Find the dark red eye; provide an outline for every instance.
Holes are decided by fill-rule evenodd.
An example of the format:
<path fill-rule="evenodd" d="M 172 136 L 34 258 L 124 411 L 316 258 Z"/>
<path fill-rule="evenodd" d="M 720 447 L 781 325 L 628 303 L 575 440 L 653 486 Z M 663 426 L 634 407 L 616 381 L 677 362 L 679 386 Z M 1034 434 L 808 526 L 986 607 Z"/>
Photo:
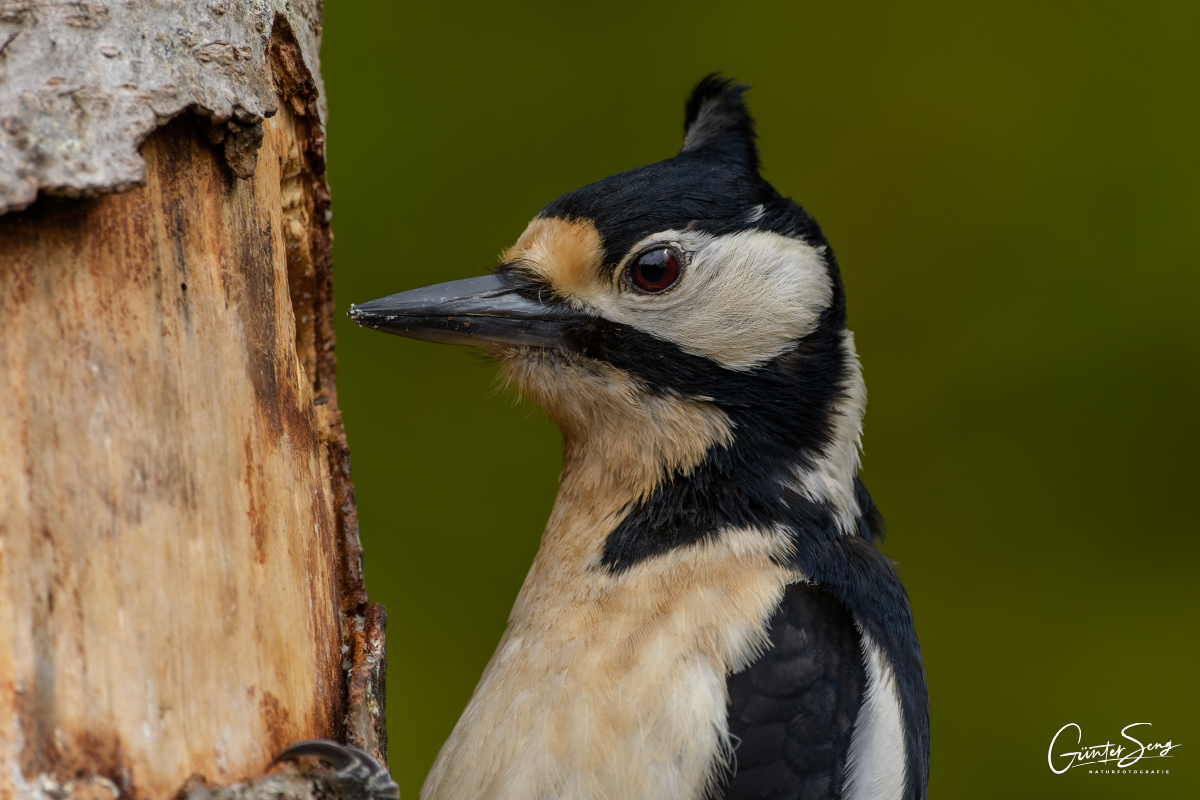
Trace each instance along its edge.
<path fill-rule="evenodd" d="M 639 289 L 651 293 L 662 292 L 675 284 L 680 274 L 679 256 L 672 250 L 664 248 L 647 252 L 637 256 L 629 269 L 629 274 L 632 281 Z"/>

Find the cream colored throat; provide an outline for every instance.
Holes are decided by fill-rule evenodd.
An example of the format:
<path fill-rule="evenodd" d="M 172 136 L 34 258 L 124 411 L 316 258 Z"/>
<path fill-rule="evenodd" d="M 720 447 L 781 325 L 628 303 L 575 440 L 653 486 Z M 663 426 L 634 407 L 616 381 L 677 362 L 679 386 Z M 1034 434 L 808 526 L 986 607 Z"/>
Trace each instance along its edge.
<path fill-rule="evenodd" d="M 700 798 L 731 752 L 726 719 L 726 675 L 750 662 L 767 644 L 766 625 L 787 584 L 802 577 L 779 564 L 787 558 L 788 540 L 780 533 L 755 530 L 729 531 L 714 541 L 670 552 L 615 575 L 598 566 L 604 538 L 614 525 L 614 509 L 596 500 L 594 488 L 567 474 L 537 557 L 516 602 L 507 629 L 458 725 L 442 750 L 420 796 L 426 800 L 477 798 L 484 800 L 601 800 L 691 800 Z"/>
<path fill-rule="evenodd" d="M 627 504 L 643 502 L 668 475 L 688 475 L 714 447 L 729 447 L 733 441 L 733 426 L 726 414 L 712 403 L 650 392 L 627 371 L 571 353 L 512 347 L 499 353 L 506 375 L 526 399 L 546 412 L 561 430 L 564 441 L 564 467 L 560 483 L 564 492 L 569 486 L 577 502 L 599 504 L 612 513 L 619 513 Z M 547 533 L 555 527 L 552 519 Z"/>

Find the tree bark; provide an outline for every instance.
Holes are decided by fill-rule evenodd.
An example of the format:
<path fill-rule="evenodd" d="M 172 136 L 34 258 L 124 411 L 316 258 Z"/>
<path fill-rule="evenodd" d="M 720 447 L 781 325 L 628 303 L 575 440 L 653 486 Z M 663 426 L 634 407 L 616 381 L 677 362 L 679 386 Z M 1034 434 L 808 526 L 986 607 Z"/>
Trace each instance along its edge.
<path fill-rule="evenodd" d="M 0 214 L 0 301 L 0 690 L 0 798 L 171 798 L 186 785 L 231 783 L 261 774 L 279 751 L 296 740 L 319 737 L 348 741 L 383 759 L 383 611 L 365 595 L 347 450 L 334 382 L 329 200 L 324 173 L 323 107 L 316 56 L 320 31 L 320 6 L 264 0 L 135 4 L 0 2 Z"/>

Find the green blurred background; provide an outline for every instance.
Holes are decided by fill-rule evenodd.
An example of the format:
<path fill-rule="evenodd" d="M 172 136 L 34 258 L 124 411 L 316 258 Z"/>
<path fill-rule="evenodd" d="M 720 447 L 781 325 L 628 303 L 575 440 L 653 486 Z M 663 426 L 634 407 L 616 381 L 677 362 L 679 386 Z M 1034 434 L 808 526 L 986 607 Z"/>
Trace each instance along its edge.
<path fill-rule="evenodd" d="M 1200 3 L 697 3 L 522 4 L 328 2 L 322 56 L 330 110 L 328 143 L 339 308 L 408 288 L 485 273 L 543 203 L 583 183 L 672 155 L 678 148 L 684 98 L 700 76 L 717 69 L 751 84 L 766 177 L 817 216 L 839 255 L 870 395 L 864 476 L 890 525 L 885 551 L 902 566 L 925 656 L 932 712 L 931 798 L 1200 797 L 1198 532 L 1193 496 L 1197 475 L 1200 264 Z M 496 389 L 495 369 L 465 349 L 430 345 L 361 330 L 339 317 L 339 392 L 351 443 L 370 596 L 388 606 L 390 759 L 405 798 L 413 799 L 492 651 L 532 557 L 554 496 L 560 459 L 558 432 L 537 413 Z M 1103 742 L 1134 721 L 1179 744 L 1170 776 L 1052 776 L 1045 760 L 1050 737 L 1066 722 L 1080 723 L 1088 741 Z"/>

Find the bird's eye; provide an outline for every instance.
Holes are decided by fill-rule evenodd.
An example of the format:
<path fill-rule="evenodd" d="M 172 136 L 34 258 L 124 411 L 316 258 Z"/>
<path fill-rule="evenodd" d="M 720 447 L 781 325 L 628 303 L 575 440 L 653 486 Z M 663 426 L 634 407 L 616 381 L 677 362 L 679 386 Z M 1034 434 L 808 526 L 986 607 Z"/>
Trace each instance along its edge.
<path fill-rule="evenodd" d="M 679 257 L 672 249 L 663 248 L 646 252 L 636 257 L 629 268 L 628 274 L 633 284 L 642 291 L 650 293 L 658 293 L 666 290 L 676 283 L 680 274 Z"/>

